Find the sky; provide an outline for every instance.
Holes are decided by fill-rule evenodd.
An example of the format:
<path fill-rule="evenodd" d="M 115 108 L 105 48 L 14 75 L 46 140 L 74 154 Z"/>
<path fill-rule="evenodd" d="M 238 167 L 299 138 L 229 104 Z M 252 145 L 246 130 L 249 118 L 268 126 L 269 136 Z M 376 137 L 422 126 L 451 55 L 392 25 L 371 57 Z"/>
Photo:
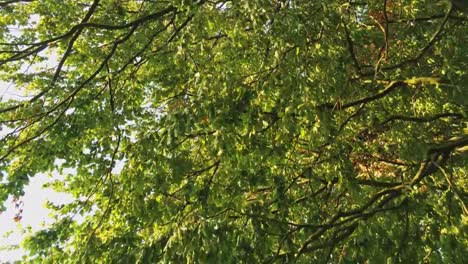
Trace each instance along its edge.
<path fill-rule="evenodd" d="M 25 189 L 25 194 L 21 199 L 22 202 L 20 207 L 16 208 L 15 203 L 11 197 L 5 203 L 7 210 L 0 213 L 0 263 L 6 263 L 20 259 L 24 252 L 21 248 L 19 249 L 4 251 L 6 247 L 19 245 L 26 235 L 26 231 L 29 227 L 32 232 L 45 228 L 47 225 L 52 223 L 52 219 L 49 215 L 50 211 L 44 207 L 47 201 L 55 203 L 64 203 L 71 201 L 71 197 L 64 194 L 60 194 L 49 188 L 43 189 L 42 186 L 46 183 L 60 176 L 56 172 L 52 175 L 40 174 L 30 178 L 29 184 Z M 28 99 L 24 91 L 19 90 L 13 83 L 0 82 L 0 101 L 4 101 L 12 99 L 19 100 L 24 100 Z M 29 72 L 33 72 L 36 67 L 48 67 L 52 64 L 57 63 L 57 54 L 49 52 L 48 60 L 37 64 L 32 68 L 25 66 L 21 67 L 20 71 Z M 19 37 L 22 34 L 21 27 L 10 29 L 12 34 Z M 14 218 L 21 208 L 22 209 L 21 220 L 17 223 Z M 0 139 L 10 131 L 3 130 L 0 126 Z M 30 17 L 30 23 L 36 23 L 40 17 Z"/>
<path fill-rule="evenodd" d="M 4 212 L 0 212 L 0 264 L 11 262 L 16 260 L 20 260 L 24 252 L 21 248 L 7 251 L 1 250 L 11 246 L 16 246 L 20 244 L 26 236 L 25 230 L 38 231 L 53 223 L 53 219 L 48 215 L 52 212 L 45 208 L 45 204 L 49 201 L 55 204 L 64 204 L 72 202 L 73 199 L 71 195 L 63 193 L 58 193 L 49 188 L 41 188 L 45 183 L 59 179 L 63 179 L 65 175 L 61 175 L 56 171 L 49 175 L 45 174 L 39 174 L 30 178 L 29 185 L 24 189 L 25 194 L 21 199 L 22 203 L 20 208 L 16 208 L 11 196 L 5 204 L 8 209 Z M 0 102 L 12 99 L 17 100 L 27 100 L 34 96 L 34 91 L 28 93 L 12 84 L 0 81 Z M 31 73 L 44 69 L 55 68 L 59 61 L 59 57 L 54 50 L 48 49 L 40 53 L 47 58 L 45 61 L 35 63 L 32 68 L 26 65 L 19 70 L 25 73 Z M 120 161 L 115 164 L 112 173 L 118 174 L 122 169 L 124 165 L 124 161 Z M 0 126 L 0 140 L 6 134 L 11 131 Z M 22 219 L 17 223 L 14 218 L 20 209 L 22 209 Z M 77 172 L 72 169 L 64 169 L 65 174 L 74 174 Z M 84 220 L 84 217 L 76 215 L 74 220 L 79 221 Z M 38 17 L 32 17 L 31 22 L 37 21 Z M 14 35 L 20 35 L 21 31 L 19 28 Z M 5 179 L 0 178 L 0 182 Z"/>
<path fill-rule="evenodd" d="M 5 203 L 7 210 L 0 213 L 0 264 L 11 262 L 21 259 L 25 252 L 20 248 L 12 250 L 3 250 L 7 247 L 20 245 L 23 240 L 27 235 L 27 230 L 35 232 L 45 228 L 53 223 L 53 218 L 49 215 L 51 211 L 45 208 L 45 203 L 50 202 L 57 204 L 66 204 L 72 202 L 73 198 L 70 194 L 58 193 L 50 188 L 42 188 L 45 183 L 59 179 L 63 179 L 66 174 L 75 174 L 77 170 L 71 169 L 63 169 L 64 175 L 60 175 L 57 171 L 46 174 L 39 174 L 30 178 L 30 183 L 24 188 L 25 194 L 21 199 L 22 202 L 19 208 L 16 208 L 15 203 L 11 197 Z M 59 62 L 59 56 L 54 49 L 47 49 L 39 54 L 47 58 L 45 61 L 37 62 L 30 66 L 26 65 L 22 66 L 19 71 L 26 73 L 33 73 L 42 69 L 48 69 L 55 68 Z M 0 102 L 12 99 L 17 100 L 27 100 L 34 96 L 34 91 L 28 93 L 24 90 L 16 87 L 14 83 L 8 83 L 0 81 Z M 119 174 L 124 165 L 124 161 L 120 161 L 115 164 L 112 173 Z M 19 27 L 11 29 L 12 35 L 19 37 L 22 33 L 21 27 Z M 10 131 L 0 126 L 0 139 Z M 14 218 L 21 208 L 22 209 L 21 220 L 17 223 Z M 39 16 L 31 16 L 29 22 L 34 23 L 39 21 Z M 76 215 L 74 219 L 79 222 L 84 220 L 83 216 Z M 0 182 L 6 180 L 0 178 Z M 60 161 L 56 160 L 56 163 Z"/>
<path fill-rule="evenodd" d="M 21 259 L 24 252 L 21 248 L 12 250 L 3 250 L 9 247 L 20 245 L 21 241 L 26 237 L 28 228 L 33 232 L 42 229 L 53 223 L 53 219 L 48 215 L 52 212 L 43 206 L 49 201 L 56 204 L 59 204 L 71 202 L 72 198 L 71 195 L 56 192 L 49 188 L 41 188 L 46 183 L 63 177 L 56 172 L 49 175 L 45 174 L 38 174 L 31 178 L 27 187 L 25 187 L 25 195 L 19 200 L 23 203 L 17 208 L 11 196 L 5 204 L 7 210 L 0 213 L 0 263 L 6 263 Z M 11 83 L 0 82 L 0 101 L 5 101 L 11 99 L 18 99 L 23 100 L 29 98 L 24 96 L 24 92 L 20 91 Z M 21 220 L 18 222 L 15 221 L 15 216 L 22 209 Z M 8 131 L 0 128 L 0 140 Z M 0 179 L 1 181 L 6 179 Z"/>
<path fill-rule="evenodd" d="M 28 229 L 31 233 L 46 228 L 55 221 L 50 215 L 51 211 L 44 206 L 49 202 L 56 204 L 66 204 L 71 202 L 75 199 L 69 194 L 56 192 L 50 188 L 43 188 L 44 184 L 57 180 L 61 180 L 68 174 L 76 174 L 76 169 L 65 168 L 62 175 L 56 171 L 46 174 L 42 173 L 31 177 L 29 184 L 24 188 L 25 195 L 19 200 L 23 203 L 18 207 L 15 206 L 15 201 L 10 197 L 5 204 L 7 210 L 0 213 L 0 264 L 16 261 L 21 259 L 25 252 L 20 248 L 12 250 L 4 250 L 12 246 L 18 246 L 28 234 Z M 24 92 L 17 90 L 15 86 L 4 82 L 0 82 L 0 101 L 12 99 L 26 99 L 29 97 L 21 96 Z M 124 160 L 116 163 L 112 171 L 113 174 L 118 174 L 123 169 Z M 21 220 L 17 223 L 14 218 L 21 208 L 22 209 Z M 10 131 L 4 129 L 0 125 L 0 139 Z M 79 222 L 85 219 L 83 216 L 75 215 L 74 220 Z M 60 165 L 63 161 L 56 159 L 56 165 Z M 0 182 L 6 180 L 0 178 Z"/>
<path fill-rule="evenodd" d="M 0 249 L 6 247 L 13 245 L 19 245 L 25 237 L 27 228 L 30 227 L 32 231 L 38 231 L 53 223 L 53 219 L 49 215 L 50 211 L 44 207 L 47 201 L 54 203 L 68 203 L 73 198 L 69 195 L 58 193 L 49 188 L 41 188 L 44 184 L 60 176 L 56 174 L 51 176 L 44 174 L 40 174 L 31 178 L 29 185 L 25 189 L 25 195 L 20 199 L 23 203 L 18 209 L 11 198 L 6 202 L 7 210 L 0 214 Z M 10 261 L 19 260 L 24 252 L 22 249 L 7 251 L 0 251 L 0 263 L 4 263 Z M 23 209 L 22 218 L 19 222 L 15 222 L 14 218 L 19 209 Z"/>

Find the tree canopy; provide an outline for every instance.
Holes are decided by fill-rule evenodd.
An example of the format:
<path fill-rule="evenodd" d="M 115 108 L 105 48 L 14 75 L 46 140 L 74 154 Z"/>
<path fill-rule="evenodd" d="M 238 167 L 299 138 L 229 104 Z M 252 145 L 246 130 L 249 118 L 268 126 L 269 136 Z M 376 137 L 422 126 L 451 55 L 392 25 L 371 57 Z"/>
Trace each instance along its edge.
<path fill-rule="evenodd" d="M 73 203 L 47 205 L 54 210 L 55 224 L 29 236 L 23 243 L 29 254 L 24 260 L 36 263 L 326 263 L 461 263 L 468 258 L 467 164 L 468 138 L 467 122 L 468 17 L 462 1 L 382 0 L 355 1 L 261 0 L 249 1 L 137 0 L 0 0 L 0 80 L 13 85 L 24 97 L 0 101 L 1 138 L 0 145 L 1 202 L 22 196 L 30 178 L 39 173 L 61 173 L 63 178 L 50 184 L 55 190 L 73 195 Z"/>

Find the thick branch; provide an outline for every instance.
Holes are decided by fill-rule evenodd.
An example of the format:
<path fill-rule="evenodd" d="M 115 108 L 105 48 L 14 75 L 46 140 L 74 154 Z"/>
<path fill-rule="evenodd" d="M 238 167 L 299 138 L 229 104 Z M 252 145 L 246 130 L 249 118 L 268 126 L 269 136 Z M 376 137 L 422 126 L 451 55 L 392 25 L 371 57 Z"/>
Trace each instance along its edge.
<path fill-rule="evenodd" d="M 356 209 L 345 211 L 339 211 L 324 224 L 307 238 L 297 252 L 297 257 L 304 253 L 311 252 L 324 246 L 333 246 L 333 244 L 328 244 L 331 240 L 314 246 L 310 244 L 315 242 L 326 232 L 331 228 L 335 226 L 341 226 L 351 221 L 361 218 L 367 218 L 382 210 L 388 210 L 392 208 L 384 208 L 387 204 L 403 194 L 406 187 L 407 188 L 413 186 L 420 182 L 423 178 L 433 173 L 444 163 L 445 163 L 450 153 L 456 149 L 468 145 L 468 137 L 463 137 L 438 145 L 430 149 L 427 154 L 431 158 L 422 162 L 418 171 L 410 182 L 391 187 L 375 194 L 367 203 Z M 352 231 L 344 234 L 347 235 L 341 239 L 344 239 L 353 233 Z M 343 220 L 338 222 L 338 220 L 344 218 Z"/>
<path fill-rule="evenodd" d="M 443 113 L 432 116 L 424 117 L 405 116 L 403 115 L 395 115 L 388 118 L 379 125 L 382 126 L 393 121 L 400 121 L 417 122 L 419 123 L 432 122 L 439 119 L 449 117 L 450 117 L 458 119 L 464 118 L 462 114 L 454 113 Z"/>
<path fill-rule="evenodd" d="M 325 108 L 337 110 L 343 110 L 352 107 L 371 102 L 380 99 L 384 97 L 395 90 L 397 88 L 401 87 L 406 86 L 406 82 L 404 81 L 392 81 L 387 87 L 378 93 L 377 94 L 362 98 L 352 102 L 344 104 L 337 108 L 335 108 L 335 105 L 331 103 L 327 103 L 320 106 L 318 107 L 321 108 Z"/>

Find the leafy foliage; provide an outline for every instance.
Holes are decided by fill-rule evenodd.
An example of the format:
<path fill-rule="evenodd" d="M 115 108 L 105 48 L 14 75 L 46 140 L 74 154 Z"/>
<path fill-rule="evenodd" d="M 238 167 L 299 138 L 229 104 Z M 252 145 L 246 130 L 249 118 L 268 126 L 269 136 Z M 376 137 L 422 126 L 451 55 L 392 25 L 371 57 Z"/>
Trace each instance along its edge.
<path fill-rule="evenodd" d="M 365 263 L 403 262 L 458 263 L 467 258 L 467 142 L 468 18 L 458 3 L 439 1 L 301 1 L 297 0 L 253 1 L 168 1 L 134 0 L 20 1 L 0 1 L 0 81 L 13 82 L 18 90 L 31 96 L 22 100 L 1 100 L 0 121 L 5 132 L 0 145 L 1 200 L 21 196 L 30 178 L 41 172 L 75 170 L 51 185 L 58 191 L 70 193 L 76 198 L 71 204 L 50 205 L 59 220 L 49 228 L 31 235 L 23 244 L 31 254 L 24 260 L 36 263 L 261 263 Z M 76 221 L 80 214 L 86 221 Z"/>

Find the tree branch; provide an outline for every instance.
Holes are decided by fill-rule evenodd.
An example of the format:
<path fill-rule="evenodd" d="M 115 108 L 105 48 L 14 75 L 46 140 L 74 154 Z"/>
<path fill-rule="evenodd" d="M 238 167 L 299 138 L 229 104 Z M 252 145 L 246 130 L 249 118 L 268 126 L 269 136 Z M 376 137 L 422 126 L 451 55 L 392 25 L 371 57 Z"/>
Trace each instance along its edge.
<path fill-rule="evenodd" d="M 10 1 L 6 1 L 0 2 L 0 7 L 3 8 L 11 4 L 18 3 L 28 3 L 36 1 L 34 0 L 8 0 Z"/>

